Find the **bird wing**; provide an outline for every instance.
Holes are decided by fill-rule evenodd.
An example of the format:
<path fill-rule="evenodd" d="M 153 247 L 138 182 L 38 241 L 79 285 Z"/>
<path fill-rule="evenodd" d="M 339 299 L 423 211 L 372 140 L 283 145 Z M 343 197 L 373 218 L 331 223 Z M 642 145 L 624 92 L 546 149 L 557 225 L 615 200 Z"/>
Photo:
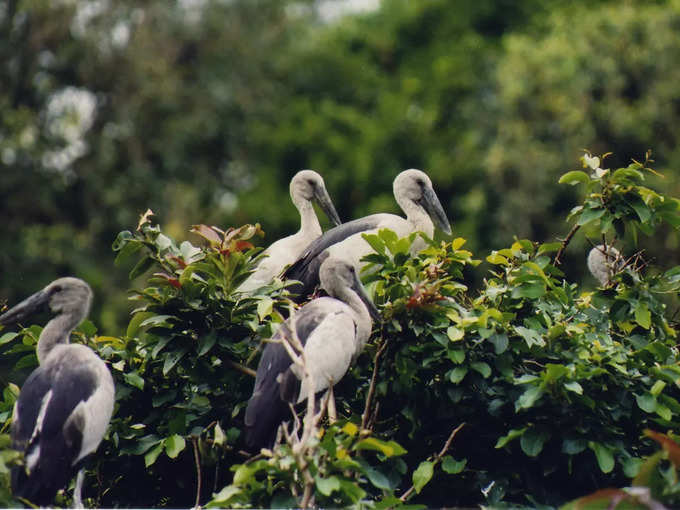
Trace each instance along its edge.
<path fill-rule="evenodd" d="M 279 375 L 285 372 L 290 366 L 292 362 L 285 348 L 279 343 L 267 343 L 264 349 L 258 366 L 253 394 L 249 400 L 245 413 L 246 441 L 249 448 L 256 449 L 272 445 L 278 426 L 289 414 L 288 404 L 280 396 L 280 391 Z M 323 304 L 327 301 L 336 302 L 329 298 L 322 298 L 308 303 L 295 314 L 295 326 L 298 337 L 304 345 L 308 336 L 324 318 Z M 279 339 L 283 335 L 290 335 L 290 325 L 288 320 L 281 325 L 273 339 Z"/>
<path fill-rule="evenodd" d="M 311 378 L 313 392 L 318 393 L 337 383 L 345 374 L 356 351 L 356 326 L 350 311 L 341 309 L 325 316 L 323 321 L 317 326 L 307 340 L 304 351 L 307 368 Z M 298 402 L 305 400 L 309 393 L 308 381 L 302 381 L 298 397 Z"/>
<path fill-rule="evenodd" d="M 377 228 L 384 217 L 384 214 L 374 214 L 339 225 L 328 230 L 308 246 L 301 257 L 284 272 L 283 278 L 302 282 L 302 286 L 292 286 L 291 290 L 304 298 L 311 293 L 319 282 L 319 269 L 324 257 L 318 257 L 323 251 L 355 234 Z"/>
<path fill-rule="evenodd" d="M 51 361 L 60 361 L 59 357 L 50 356 L 46 364 L 37 368 L 26 381 L 19 395 L 12 431 L 14 447 L 25 452 L 26 467 L 15 468 L 12 474 L 13 493 L 40 505 L 50 504 L 58 490 L 66 484 L 75 471 L 74 463 L 80 452 L 85 425 L 84 420 L 68 420 L 79 403 L 87 400 L 96 390 L 97 378 L 88 365 L 56 363 Z"/>

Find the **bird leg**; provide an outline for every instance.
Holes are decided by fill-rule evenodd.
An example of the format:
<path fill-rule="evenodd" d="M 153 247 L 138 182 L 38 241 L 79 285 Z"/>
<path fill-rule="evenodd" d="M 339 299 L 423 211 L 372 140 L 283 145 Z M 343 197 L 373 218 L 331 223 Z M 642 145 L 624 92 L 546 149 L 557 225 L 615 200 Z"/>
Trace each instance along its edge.
<path fill-rule="evenodd" d="M 81 495 L 82 488 L 84 480 L 84 468 L 81 468 L 77 474 L 73 497 L 73 508 L 80 509 L 84 508 Z"/>
<path fill-rule="evenodd" d="M 337 421 L 337 414 L 335 402 L 333 388 L 332 383 L 327 390 L 328 398 L 328 402 L 327 406 L 329 423 L 332 424 Z"/>

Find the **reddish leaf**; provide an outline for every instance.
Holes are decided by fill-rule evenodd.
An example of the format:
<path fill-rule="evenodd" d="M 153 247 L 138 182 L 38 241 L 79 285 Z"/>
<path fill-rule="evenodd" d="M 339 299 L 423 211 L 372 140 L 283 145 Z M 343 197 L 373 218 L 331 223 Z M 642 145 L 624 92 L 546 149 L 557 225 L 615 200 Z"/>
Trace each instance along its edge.
<path fill-rule="evenodd" d="M 658 442 L 667 453 L 669 459 L 677 470 L 680 466 L 680 445 L 667 435 L 653 431 L 647 428 L 644 432 L 647 436 Z"/>
<path fill-rule="evenodd" d="M 179 257 L 172 255 L 168 255 L 167 254 L 166 259 L 177 264 L 179 267 L 183 269 L 187 267 L 187 263 L 180 257 Z"/>
<path fill-rule="evenodd" d="M 168 283 L 174 287 L 179 289 L 181 286 L 181 284 L 179 280 L 164 273 L 154 273 L 153 276 L 156 276 L 165 279 Z"/>
<path fill-rule="evenodd" d="M 213 228 L 203 224 L 198 225 L 193 225 L 190 231 L 204 238 L 210 242 L 210 243 L 221 244 L 222 240 L 220 236 L 217 231 Z"/>
<path fill-rule="evenodd" d="M 630 495 L 619 489 L 610 488 L 600 490 L 571 502 L 563 507 L 566 509 L 572 510 L 577 510 L 590 507 L 601 506 L 604 508 L 615 508 L 623 500 L 630 498 Z"/>
<path fill-rule="evenodd" d="M 235 251 L 242 251 L 250 249 L 251 249 L 255 246 L 253 244 L 247 241 L 240 240 L 236 242 L 234 247 Z"/>

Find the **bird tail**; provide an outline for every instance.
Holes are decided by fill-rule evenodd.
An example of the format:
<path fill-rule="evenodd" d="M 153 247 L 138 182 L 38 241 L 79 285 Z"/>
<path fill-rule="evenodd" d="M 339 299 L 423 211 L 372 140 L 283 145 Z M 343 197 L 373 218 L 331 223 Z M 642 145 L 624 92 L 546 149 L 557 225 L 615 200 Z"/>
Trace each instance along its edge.
<path fill-rule="evenodd" d="M 259 391 L 254 393 L 250 399 L 247 406 L 245 418 L 246 445 L 249 450 L 256 453 L 262 448 L 273 448 L 278 428 L 281 423 L 290 417 L 290 412 L 287 403 L 281 400 L 278 390 L 278 384 L 276 384 L 276 388 L 272 388 L 273 391 L 267 392 Z"/>

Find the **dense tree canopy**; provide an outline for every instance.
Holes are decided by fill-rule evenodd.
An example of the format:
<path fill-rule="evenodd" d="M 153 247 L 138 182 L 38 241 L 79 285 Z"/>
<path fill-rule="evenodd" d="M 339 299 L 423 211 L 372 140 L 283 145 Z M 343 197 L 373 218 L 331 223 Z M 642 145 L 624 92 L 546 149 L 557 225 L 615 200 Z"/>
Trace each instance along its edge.
<path fill-rule="evenodd" d="M 253 383 L 240 368 L 256 365 L 259 341 L 274 330 L 289 301 L 280 281 L 245 301 L 233 292 L 256 258 L 256 248 L 296 229 L 299 219 L 287 196 L 290 177 L 303 167 L 320 171 L 343 221 L 376 212 L 398 212 L 390 187 L 396 173 L 411 166 L 427 171 L 454 227 L 454 240 L 439 238 L 417 258 L 406 257 L 407 243 L 384 234 L 372 240 L 378 270 L 372 288 L 385 318 L 351 375 L 337 388 L 345 422 L 325 428 L 328 439 L 308 450 L 317 480 L 316 503 L 327 507 L 367 500 L 386 507 L 403 500 L 432 505 L 510 502 L 560 504 L 601 486 L 652 485 L 655 497 L 677 505 L 676 470 L 658 455 L 640 469 L 657 439 L 674 459 L 668 436 L 644 436 L 644 428 L 678 432 L 675 253 L 679 244 L 674 196 L 678 196 L 680 92 L 678 86 L 680 4 L 677 0 L 632 2 L 383 0 L 378 10 L 329 21 L 319 18 L 313 0 L 160 1 L 8 0 L 0 7 L 0 244 L 0 304 L 16 302 L 57 276 L 76 275 L 90 282 L 96 295 L 92 316 L 75 337 L 88 342 L 112 365 L 118 386 L 117 414 L 88 481 L 103 475 L 112 485 L 98 485 L 87 495 L 97 505 L 189 506 L 195 502 L 196 480 L 183 475 L 173 487 L 162 481 L 195 470 L 195 451 L 205 467 L 198 501 L 217 504 L 299 505 L 306 486 L 299 450 L 282 449 L 266 459 L 249 460 L 240 453 L 243 406 Z M 16 392 L 35 361 L 33 351 L 39 327 L 0 336 L 0 422 L 7 426 Z M 604 235 L 628 256 L 643 248 L 645 263 L 628 265 L 611 287 L 590 292 L 596 283 L 585 271 L 585 252 Z M 374 365 L 378 406 L 370 434 L 359 433 Z M 0 479 L 12 458 L 0 433 Z M 576 234 L 556 265 L 555 251 L 572 226 Z M 438 455 L 452 430 L 465 421 L 451 448 Z M 584 150 L 610 157 L 577 163 Z M 158 215 L 134 229 L 147 207 Z"/>

